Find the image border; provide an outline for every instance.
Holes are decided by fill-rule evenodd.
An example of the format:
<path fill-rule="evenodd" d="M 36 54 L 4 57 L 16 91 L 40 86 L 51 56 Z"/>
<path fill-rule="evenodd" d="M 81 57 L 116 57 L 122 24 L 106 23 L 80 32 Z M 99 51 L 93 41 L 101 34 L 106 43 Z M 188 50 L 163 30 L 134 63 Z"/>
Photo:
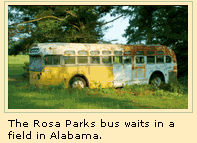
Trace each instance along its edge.
<path fill-rule="evenodd" d="M 4 113 L 187 113 L 193 113 L 193 1 L 5 1 L 4 2 Z M 73 2 L 71 3 L 80 2 L 103 2 L 101 3 L 110 2 L 120 2 L 120 4 L 124 6 L 124 2 L 146 2 L 164 2 L 168 3 L 173 2 L 185 2 L 189 3 L 191 2 L 192 14 L 191 24 L 192 32 L 190 33 L 192 38 L 191 40 L 192 44 L 191 43 L 192 49 L 191 47 L 192 53 L 192 83 L 191 81 L 192 85 L 191 84 L 192 92 L 189 94 L 192 94 L 191 109 L 191 111 L 183 112 L 169 112 L 165 110 L 170 110 L 168 109 L 162 109 L 166 111 L 162 112 L 154 112 L 155 110 L 159 110 L 161 111 L 161 109 L 150 109 L 153 111 L 151 112 L 149 108 L 148 111 L 149 112 L 143 112 L 133 111 L 135 112 L 126 111 L 124 110 L 129 110 L 127 109 L 123 109 L 124 111 L 122 111 L 118 112 L 114 112 L 112 111 L 115 110 L 120 110 L 122 109 L 108 109 L 106 110 L 111 110 L 112 112 L 105 112 L 106 109 L 100 112 L 101 109 L 72 109 L 72 112 L 70 112 L 70 109 L 58 110 L 60 109 L 32 109 L 35 110 L 40 111 L 42 112 L 38 112 L 30 111 L 31 109 L 8 109 L 8 106 L 6 109 L 6 104 L 5 104 L 7 96 L 6 95 L 8 91 L 8 89 L 6 92 L 6 89 L 5 82 L 7 78 L 5 76 L 6 76 L 5 72 L 5 68 L 8 68 L 8 64 L 6 67 L 5 65 L 6 57 L 5 52 L 6 54 L 5 50 L 7 50 L 8 44 L 6 47 L 5 38 L 6 40 L 5 33 L 5 28 L 7 28 L 7 26 L 5 24 L 5 13 L 6 15 L 5 7 L 7 2 L 46 2 Z M 190 110 L 188 109 L 169 109 L 172 110 L 177 110 L 175 111 L 182 110 Z M 86 110 L 87 112 L 82 111 L 80 112 L 76 112 L 73 110 Z M 21 110 L 23 111 L 17 112 L 19 111 L 14 112 L 14 110 Z M 98 111 L 92 112 L 91 110 L 100 110 Z M 188 25 L 189 23 L 189 13 L 188 15 Z M 189 47 L 188 49 L 188 58 L 189 56 Z M 69 110 L 69 112 L 65 112 L 65 110 Z M 189 109 L 189 99 L 188 102 L 187 100 Z M 138 109 L 131 109 L 134 110 L 140 110 Z M 147 109 L 139 109 L 142 110 L 147 110 Z M 50 110 L 49 112 L 45 112 L 45 111 Z M 11 111 L 6 111 L 6 110 L 10 110 Z M 188 60 L 188 64 L 189 66 L 189 62 Z M 30 112 L 27 112 L 27 110 L 28 110 Z M 189 46 L 189 41 L 188 44 Z M 188 90 L 189 92 L 189 87 Z M 189 9 L 188 10 L 189 12 Z M 189 72 L 189 69 L 188 70 Z M 189 73 L 188 74 L 189 76 Z M 188 84 L 189 86 L 189 83 Z M 189 95 L 188 96 L 189 98 Z"/>

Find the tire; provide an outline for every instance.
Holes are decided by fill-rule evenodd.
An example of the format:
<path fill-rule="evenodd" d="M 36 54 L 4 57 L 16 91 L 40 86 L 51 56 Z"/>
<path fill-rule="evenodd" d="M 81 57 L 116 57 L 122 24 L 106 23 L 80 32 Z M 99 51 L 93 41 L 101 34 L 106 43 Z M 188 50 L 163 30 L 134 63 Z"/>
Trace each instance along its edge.
<path fill-rule="evenodd" d="M 87 86 L 86 82 L 83 78 L 79 77 L 75 77 L 71 82 L 71 88 L 80 88 L 81 89 L 86 87 Z"/>
<path fill-rule="evenodd" d="M 163 81 L 162 77 L 159 75 L 155 75 L 151 78 L 151 82 L 150 83 L 155 86 L 157 87 L 161 86 L 161 85 Z"/>

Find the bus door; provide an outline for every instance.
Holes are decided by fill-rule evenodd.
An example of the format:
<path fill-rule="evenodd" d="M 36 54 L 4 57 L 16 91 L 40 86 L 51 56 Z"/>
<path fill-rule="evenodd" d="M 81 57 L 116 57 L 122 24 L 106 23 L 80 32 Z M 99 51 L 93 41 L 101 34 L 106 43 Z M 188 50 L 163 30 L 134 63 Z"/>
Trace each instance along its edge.
<path fill-rule="evenodd" d="M 146 74 L 145 58 L 145 56 L 135 56 L 135 63 L 133 65 L 133 69 L 132 67 L 133 71 L 133 78 L 134 82 L 138 83 L 144 80 L 145 80 Z"/>
<path fill-rule="evenodd" d="M 168 75 L 165 80 L 166 81 L 168 82 L 168 80 L 172 81 L 175 80 L 176 82 L 176 72 L 171 72 L 173 71 L 173 67 L 178 67 L 173 65 L 175 65 L 172 60 L 171 56 L 166 55 L 164 59 L 165 59 L 165 60 L 164 64 L 165 62 L 164 67 L 164 73 Z M 177 70 L 177 68 L 174 69 Z"/>
<path fill-rule="evenodd" d="M 83 76 L 88 76 L 90 73 L 90 68 L 88 58 L 88 51 L 80 50 L 79 52 L 78 50 L 77 65 L 77 73 L 80 74 L 85 75 Z"/>
<path fill-rule="evenodd" d="M 123 58 L 124 64 L 124 68 L 123 66 L 124 70 L 124 78 L 125 84 L 129 84 L 127 85 L 133 84 L 131 83 L 133 78 L 132 69 L 132 57 L 130 56 L 124 56 Z"/>
<path fill-rule="evenodd" d="M 114 86 L 118 87 L 123 86 L 123 82 L 126 80 L 124 80 L 125 78 L 124 74 L 123 63 L 122 56 L 113 56 L 113 68 L 114 82 Z"/>
<path fill-rule="evenodd" d="M 43 70 L 40 83 L 48 85 L 50 84 L 55 85 L 61 81 L 63 77 L 62 67 L 63 59 L 63 55 L 45 55 L 44 58 L 45 66 Z"/>

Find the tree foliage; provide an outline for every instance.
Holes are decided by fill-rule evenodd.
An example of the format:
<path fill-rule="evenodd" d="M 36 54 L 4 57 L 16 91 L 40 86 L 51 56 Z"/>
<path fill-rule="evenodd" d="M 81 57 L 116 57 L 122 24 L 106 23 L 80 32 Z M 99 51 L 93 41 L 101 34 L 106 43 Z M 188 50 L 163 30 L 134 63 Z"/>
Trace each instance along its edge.
<path fill-rule="evenodd" d="M 158 44 L 156 43 L 167 45 L 172 45 L 174 46 L 179 43 L 187 42 L 188 40 L 187 33 L 188 35 L 188 7 L 186 6 L 129 6 L 127 10 L 121 9 L 122 7 L 117 8 L 118 12 L 116 10 L 116 14 L 125 14 L 125 15 L 130 17 L 129 24 L 130 24 L 125 31 L 125 33 L 123 36 L 127 38 L 127 42 L 128 44 L 133 43 L 142 43 L 143 40 L 147 44 L 154 44 L 152 43 Z"/>
<path fill-rule="evenodd" d="M 125 31 L 124 37 L 127 38 L 127 44 L 131 44 L 132 43 L 137 44 L 145 42 L 145 44 L 158 44 L 165 45 L 171 47 L 175 52 L 177 56 L 178 62 L 179 75 L 183 74 L 181 73 L 187 74 L 188 72 L 188 7 L 186 6 L 130 6 L 126 9 L 122 9 L 124 8 L 120 6 L 118 6 L 113 14 L 115 15 L 119 14 L 123 14 L 129 17 L 130 17 L 129 24 L 129 25 Z"/>
<path fill-rule="evenodd" d="M 12 46 L 12 54 L 16 54 L 21 51 L 28 49 L 33 42 L 45 43 L 46 42 L 54 42 L 77 43 L 97 43 L 102 40 L 103 35 L 104 37 L 103 31 L 108 28 L 104 26 L 106 22 L 99 20 L 113 9 L 113 6 L 9 6 L 9 19 L 10 23 L 8 27 L 9 29 L 9 35 L 8 35 L 10 43 L 12 42 L 12 37 L 22 34 L 24 35 L 19 43 Z M 23 34 L 31 35 L 28 37 Z"/>

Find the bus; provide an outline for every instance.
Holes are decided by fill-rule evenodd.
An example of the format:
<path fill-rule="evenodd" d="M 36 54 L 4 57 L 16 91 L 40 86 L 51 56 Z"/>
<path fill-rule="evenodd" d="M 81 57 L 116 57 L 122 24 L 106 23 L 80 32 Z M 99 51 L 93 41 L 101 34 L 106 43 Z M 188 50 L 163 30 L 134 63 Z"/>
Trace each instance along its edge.
<path fill-rule="evenodd" d="M 78 88 L 86 88 L 84 87 L 94 88 L 103 87 L 101 88 L 112 87 L 122 87 L 126 85 L 139 84 L 152 84 L 155 86 L 160 86 L 162 82 L 167 83 L 172 80 L 177 80 L 177 63 L 176 56 L 173 50 L 167 46 L 157 45 L 131 45 L 109 44 L 101 44 L 79 43 L 34 43 L 29 53 L 30 61 L 29 67 L 30 79 L 30 83 L 38 86 L 49 85 L 57 85 L 63 82 L 66 87 Z"/>

